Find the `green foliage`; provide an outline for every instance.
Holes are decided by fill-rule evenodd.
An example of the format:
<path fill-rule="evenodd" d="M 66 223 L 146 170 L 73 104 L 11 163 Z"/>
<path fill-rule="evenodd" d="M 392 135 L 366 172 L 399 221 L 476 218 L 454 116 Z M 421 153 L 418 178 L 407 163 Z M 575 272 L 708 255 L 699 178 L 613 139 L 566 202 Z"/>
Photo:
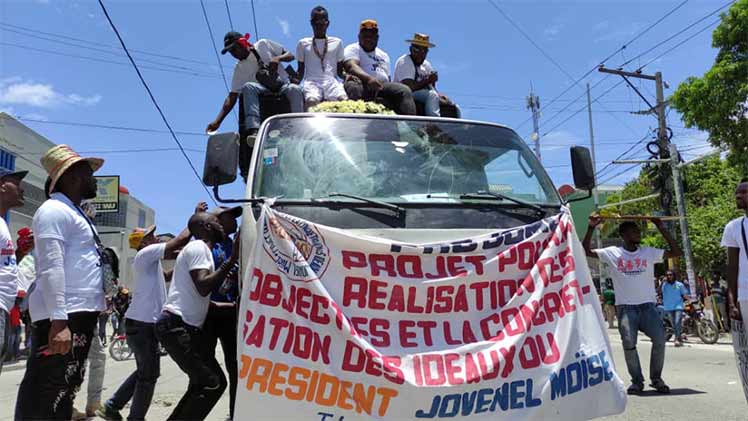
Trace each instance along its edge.
<path fill-rule="evenodd" d="M 722 17 L 722 21 L 713 33 L 712 46 L 720 50 L 711 69 L 700 78 L 690 77 L 679 86 L 671 99 L 672 106 L 680 112 L 687 127 L 695 127 L 710 132 L 710 141 L 714 146 L 730 150 L 730 161 L 745 172 L 748 167 L 748 0 L 737 0 Z"/>
<path fill-rule="evenodd" d="M 372 102 L 367 102 L 360 100 L 344 100 L 346 101 L 324 102 L 309 109 L 310 112 L 343 113 L 383 114 L 388 115 L 394 115 L 395 113 L 384 106 L 380 104 Z"/>
<path fill-rule="evenodd" d="M 723 266 L 725 262 L 725 251 L 720 245 L 723 228 L 731 219 L 741 216 L 735 205 L 734 194 L 737 185 L 741 178 L 738 169 L 717 157 L 713 157 L 686 167 L 683 173 L 689 231 L 696 270 L 703 273 Z M 610 198 L 610 203 L 651 194 L 653 190 L 647 173 L 643 172 L 637 179 L 627 183 L 623 190 Z M 614 210 L 620 215 L 651 215 L 660 210 L 659 200 L 654 199 L 623 205 Z M 642 245 L 664 248 L 667 244 L 654 227 L 650 223 L 643 233 Z M 607 236 L 616 236 L 614 224 L 607 224 L 602 233 Z M 680 243 L 680 230 L 676 238 Z"/>

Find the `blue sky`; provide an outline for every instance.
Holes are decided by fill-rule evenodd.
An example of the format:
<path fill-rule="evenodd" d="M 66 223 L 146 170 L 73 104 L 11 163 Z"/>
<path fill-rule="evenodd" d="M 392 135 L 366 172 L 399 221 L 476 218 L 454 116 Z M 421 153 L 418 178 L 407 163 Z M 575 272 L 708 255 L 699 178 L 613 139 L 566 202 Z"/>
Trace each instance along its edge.
<path fill-rule="evenodd" d="M 66 143 L 80 151 L 95 151 L 107 160 L 102 173 L 121 175 L 122 182 L 134 195 L 155 209 L 160 231 L 180 231 L 196 201 L 208 199 L 172 140 L 144 90 L 121 50 L 110 47 L 119 45 L 96 1 L 68 0 L 4 0 L 0 7 L 0 110 L 28 119 L 24 123 L 56 143 Z M 404 40 L 416 32 L 429 33 L 436 46 L 428 55 L 440 75 L 440 89 L 463 106 L 463 117 L 507 124 L 528 140 L 531 129 L 524 100 L 532 85 L 544 108 L 541 123 L 543 161 L 557 186 L 571 181 L 567 146 L 589 143 L 587 110 L 560 124 L 586 103 L 580 101 L 557 113 L 585 91 L 576 85 L 553 105 L 548 102 L 571 85 L 572 81 L 543 55 L 487 1 L 346 1 L 323 2 L 330 12 L 331 25 L 328 34 L 341 37 L 345 43 L 355 42 L 358 22 L 368 17 L 380 21 L 380 45 L 394 61 L 408 49 Z M 215 116 L 226 94 L 211 42 L 219 45 L 230 26 L 224 0 L 204 0 L 215 38 L 211 41 L 198 0 L 104 1 L 128 48 L 150 54 L 135 53 L 136 60 L 173 128 L 185 133 L 178 136 L 201 173 L 206 137 L 198 135 Z M 499 1 L 495 3 L 571 76 L 578 77 L 683 1 Z M 620 83 L 592 105 L 599 169 L 657 126 L 655 118 L 629 113 L 647 107 L 631 89 Z M 254 0 L 259 37 L 275 39 L 293 52 L 298 39 L 310 35 L 309 12 L 319 1 Z M 711 67 L 715 55 L 710 28 L 647 66 L 645 72 L 661 71 L 669 85 L 667 96 L 688 76 L 700 76 Z M 605 63 L 613 68 L 645 51 L 726 2 L 692 0 Z M 685 149 L 687 158 L 706 152 L 705 134 L 685 128 L 675 110 L 667 118 L 676 142 Z M 250 0 L 229 0 L 231 19 L 237 31 L 254 33 Z M 626 66 L 632 70 L 654 58 L 715 20 L 714 16 Z M 51 122 L 87 123 L 158 130 L 151 133 L 62 125 Z M 600 180 L 621 184 L 637 174 L 636 169 L 609 180 L 625 167 L 604 171 Z M 612 75 L 592 89 L 594 99 L 620 81 Z M 641 82 L 641 92 L 654 102 L 654 83 Z M 229 80 L 233 59 L 228 55 L 219 57 Z M 595 72 L 579 83 L 596 85 L 604 75 Z M 240 182 L 224 190 L 227 197 L 241 195 Z M 135 149 L 167 149 L 149 152 L 105 152 Z M 226 118 L 222 130 L 234 128 L 233 116 Z M 639 146 L 633 156 L 644 157 L 647 153 Z M 70 55 L 109 61 L 100 62 Z"/>

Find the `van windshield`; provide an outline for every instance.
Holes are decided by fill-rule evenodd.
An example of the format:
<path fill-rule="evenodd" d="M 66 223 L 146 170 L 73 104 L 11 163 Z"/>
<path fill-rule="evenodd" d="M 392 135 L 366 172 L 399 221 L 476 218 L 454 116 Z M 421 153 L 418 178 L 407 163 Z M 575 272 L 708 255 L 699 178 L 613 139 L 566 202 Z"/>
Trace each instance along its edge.
<path fill-rule="evenodd" d="M 280 197 L 284 200 L 308 200 L 327 197 L 335 192 L 390 202 L 462 202 L 461 196 L 479 193 L 494 193 L 541 205 L 560 205 L 559 198 L 549 178 L 523 141 L 510 129 L 486 124 L 391 118 L 360 118 L 320 115 L 277 119 L 270 122 L 259 145 L 261 158 L 257 165 L 253 190 L 254 196 Z"/>

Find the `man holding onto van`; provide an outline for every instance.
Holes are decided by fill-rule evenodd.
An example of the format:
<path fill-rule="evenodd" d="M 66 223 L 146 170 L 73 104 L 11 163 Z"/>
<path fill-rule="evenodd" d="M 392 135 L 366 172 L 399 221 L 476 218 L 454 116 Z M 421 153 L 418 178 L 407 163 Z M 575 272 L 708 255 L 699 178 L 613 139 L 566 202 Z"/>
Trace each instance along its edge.
<path fill-rule="evenodd" d="M 295 57 L 279 44 L 271 40 L 261 39 L 253 44 L 249 42 L 250 34 L 243 35 L 234 31 L 229 31 L 224 38 L 224 47 L 221 53 L 225 55 L 228 51 L 237 61 L 233 73 L 230 90 L 216 119 L 207 125 L 206 132 L 212 132 L 217 130 L 226 116 L 230 113 L 237 101 L 239 93 L 243 96 L 243 103 L 244 127 L 240 128 L 240 164 L 241 175 L 246 179 L 251 158 L 252 145 L 247 143 L 247 137 L 256 134 L 261 122 L 260 115 L 260 96 L 271 92 L 267 87 L 258 82 L 256 75 L 263 65 L 269 66 L 271 71 L 276 72 L 278 77 L 283 83 L 278 92 L 286 97 L 289 103 L 291 112 L 303 112 L 304 100 L 301 87 L 290 82 L 286 71 L 279 63 L 292 61 Z"/>
<path fill-rule="evenodd" d="M 345 69 L 348 74 L 344 86 L 349 99 L 356 100 L 362 99 L 368 101 L 381 97 L 385 106 L 402 115 L 416 115 L 416 109 L 412 94 L 408 87 L 400 83 L 394 83 L 390 81 L 390 60 L 389 55 L 378 47 L 379 34 L 378 23 L 374 20 L 368 19 L 361 22 L 358 37 L 358 42 L 346 46 L 344 53 L 344 60 Z"/>
<path fill-rule="evenodd" d="M 748 340 L 748 179 L 743 179 L 737 186 L 735 194 L 736 207 L 746 215 L 731 221 L 725 226 L 721 243 L 722 246 L 727 248 L 727 282 L 728 286 L 727 297 L 728 310 L 731 320 L 733 343 L 739 375 L 745 396 L 748 402 L 748 348 L 744 347 Z"/>
<path fill-rule="evenodd" d="M 438 74 L 433 68 L 430 62 L 426 59 L 429 49 L 436 46 L 430 42 L 429 35 L 416 33 L 412 39 L 405 41 L 411 44 L 409 53 L 400 57 L 397 61 L 395 67 L 394 81 L 402 83 L 411 89 L 415 101 L 423 104 L 425 116 L 441 116 L 440 104 L 443 103 L 455 106 L 458 119 L 461 114 L 460 109 L 447 96 L 440 93 L 436 90 L 436 83 L 438 79 Z"/>
<path fill-rule="evenodd" d="M 589 227 L 584 239 L 583 246 L 588 257 L 601 259 L 611 267 L 610 273 L 615 291 L 617 317 L 626 363 L 632 382 L 628 389 L 628 394 L 640 394 L 644 388 L 644 380 L 636 346 L 639 329 L 653 341 L 650 359 L 650 385 L 660 393 L 669 393 L 670 389 L 662 379 L 665 351 L 665 332 L 662 319 L 656 307 L 656 293 L 654 283 L 654 265 L 670 258 L 681 256 L 682 252 L 676 241 L 671 236 L 660 219 L 652 218 L 651 220 L 668 243 L 669 250 L 646 247 L 640 247 L 641 233 L 639 226 L 630 220 L 619 225 L 618 232 L 624 243 L 623 247 L 613 246 L 601 249 L 592 249 L 590 244 L 595 229 L 603 220 L 597 215 L 591 215 L 589 219 Z"/>
<path fill-rule="evenodd" d="M 299 77 L 303 79 L 304 96 L 307 108 L 312 107 L 323 101 L 340 101 L 348 98 L 339 77 L 343 76 L 344 49 L 340 38 L 327 36 L 327 30 L 329 26 L 329 16 L 327 10 L 321 6 L 316 6 L 311 13 L 311 24 L 313 31 L 313 37 L 307 37 L 300 40 L 297 45 L 296 55 L 299 65 L 298 69 Z"/>

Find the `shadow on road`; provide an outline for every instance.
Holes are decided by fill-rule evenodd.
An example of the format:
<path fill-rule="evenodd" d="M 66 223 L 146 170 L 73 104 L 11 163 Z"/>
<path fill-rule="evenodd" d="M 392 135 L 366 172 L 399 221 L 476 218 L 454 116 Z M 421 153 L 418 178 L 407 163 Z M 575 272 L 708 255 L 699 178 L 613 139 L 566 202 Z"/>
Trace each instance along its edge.
<path fill-rule="evenodd" d="M 692 389 L 688 388 L 672 388 L 669 394 L 661 394 L 654 390 L 647 390 L 637 395 L 643 397 L 659 397 L 676 396 L 691 395 L 706 394 L 707 392 Z"/>

